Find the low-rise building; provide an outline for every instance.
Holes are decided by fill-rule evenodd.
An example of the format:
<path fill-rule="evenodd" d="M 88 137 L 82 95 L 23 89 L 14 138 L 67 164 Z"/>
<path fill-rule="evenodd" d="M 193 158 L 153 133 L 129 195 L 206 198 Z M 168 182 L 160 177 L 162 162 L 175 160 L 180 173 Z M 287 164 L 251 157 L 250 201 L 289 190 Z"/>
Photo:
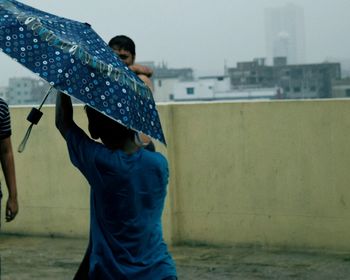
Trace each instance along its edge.
<path fill-rule="evenodd" d="M 332 88 L 332 97 L 335 98 L 349 98 L 350 96 L 350 78 L 345 78 L 345 79 L 333 81 Z"/>
<path fill-rule="evenodd" d="M 270 88 L 256 88 L 252 87 L 238 88 L 232 88 L 230 82 L 230 76 L 211 76 L 209 77 L 202 77 L 193 81 L 178 82 L 174 87 L 174 92 L 173 101 L 204 101 L 227 100 L 256 99 L 272 99 L 281 98 L 282 90 L 274 87 Z"/>
<path fill-rule="evenodd" d="M 265 65 L 265 61 L 262 59 L 256 59 L 250 62 L 241 62 L 237 63 L 237 67 L 228 69 L 228 74 L 230 77 L 232 88 L 240 89 L 243 88 L 270 88 L 277 87 L 283 89 L 283 98 L 328 98 L 332 97 L 332 82 L 341 79 L 341 68 L 340 63 L 323 63 L 311 64 L 287 65 L 287 58 L 279 57 L 274 59 L 274 65 L 272 66 Z"/>
<path fill-rule="evenodd" d="M 154 86 L 154 98 L 156 102 L 166 102 L 170 101 L 174 99 L 174 89 L 175 85 L 179 82 L 187 82 L 193 80 L 193 70 L 190 68 L 169 68 L 165 63 L 160 66 L 156 66 L 152 69 L 154 69 L 154 74 L 152 78 Z"/>
<path fill-rule="evenodd" d="M 7 94 L 6 99 L 9 105 L 31 105 L 40 104 L 46 93 L 46 92 L 50 86 L 48 83 L 41 80 L 27 77 L 17 78 L 9 78 L 9 84 L 7 88 Z M 51 94 L 46 101 L 46 103 L 54 103 L 55 97 Z"/>
<path fill-rule="evenodd" d="M 7 100 L 7 87 L 0 87 L 0 98 L 3 98 L 1 99 Z"/>

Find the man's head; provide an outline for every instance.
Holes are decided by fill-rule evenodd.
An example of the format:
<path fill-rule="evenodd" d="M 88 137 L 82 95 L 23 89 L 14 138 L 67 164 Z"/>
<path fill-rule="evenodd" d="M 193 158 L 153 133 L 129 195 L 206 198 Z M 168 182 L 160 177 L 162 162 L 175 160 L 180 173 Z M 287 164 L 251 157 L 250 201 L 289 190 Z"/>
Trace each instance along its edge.
<path fill-rule="evenodd" d="M 98 139 L 100 138 L 103 143 L 109 148 L 113 150 L 118 149 L 122 149 L 127 141 L 133 141 L 134 139 L 135 132 L 127 128 L 108 117 L 88 106 L 85 106 L 86 113 L 88 118 L 88 127 L 90 134 L 93 139 Z"/>
<path fill-rule="evenodd" d="M 128 66 L 132 65 L 134 63 L 136 54 L 135 48 L 135 44 L 132 39 L 124 35 L 120 35 L 113 37 L 109 42 L 109 44 L 108 44 L 124 63 Z"/>

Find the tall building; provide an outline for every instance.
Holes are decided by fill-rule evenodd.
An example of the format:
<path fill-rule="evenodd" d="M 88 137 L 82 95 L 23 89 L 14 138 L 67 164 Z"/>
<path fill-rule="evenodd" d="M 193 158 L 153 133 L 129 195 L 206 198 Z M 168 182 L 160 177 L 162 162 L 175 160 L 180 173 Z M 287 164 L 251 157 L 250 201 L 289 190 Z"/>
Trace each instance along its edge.
<path fill-rule="evenodd" d="M 302 8 L 293 4 L 287 4 L 283 6 L 272 8 L 267 8 L 265 11 L 265 23 L 266 47 L 268 63 L 272 63 L 274 57 L 287 57 L 287 64 L 301 64 L 305 63 L 305 42 L 304 19 L 304 13 Z"/>

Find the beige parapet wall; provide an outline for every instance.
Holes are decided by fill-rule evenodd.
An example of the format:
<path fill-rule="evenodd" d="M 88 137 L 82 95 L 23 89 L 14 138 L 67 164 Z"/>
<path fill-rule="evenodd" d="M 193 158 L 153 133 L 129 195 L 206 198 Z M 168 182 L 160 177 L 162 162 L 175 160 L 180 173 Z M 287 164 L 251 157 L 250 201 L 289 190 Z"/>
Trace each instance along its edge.
<path fill-rule="evenodd" d="M 269 102 L 162 104 L 158 105 L 168 145 L 167 149 L 160 145 L 156 147 L 169 158 L 171 177 L 164 218 L 165 239 L 173 244 L 185 242 L 202 243 L 227 246 L 244 245 L 335 250 L 350 250 L 350 100 L 315 101 L 281 101 Z M 69 162 L 65 145 L 54 125 L 54 107 L 44 107 L 44 117 L 33 130 L 25 151 L 21 154 L 16 153 L 16 162 L 20 203 L 20 213 L 13 223 L 2 223 L 2 231 L 10 233 L 76 236 L 88 236 L 89 188 L 85 180 Z M 17 148 L 28 125 L 26 118 L 30 108 L 11 108 L 13 127 L 13 146 Z M 75 107 L 75 116 L 81 125 L 86 126 L 83 107 Z"/>

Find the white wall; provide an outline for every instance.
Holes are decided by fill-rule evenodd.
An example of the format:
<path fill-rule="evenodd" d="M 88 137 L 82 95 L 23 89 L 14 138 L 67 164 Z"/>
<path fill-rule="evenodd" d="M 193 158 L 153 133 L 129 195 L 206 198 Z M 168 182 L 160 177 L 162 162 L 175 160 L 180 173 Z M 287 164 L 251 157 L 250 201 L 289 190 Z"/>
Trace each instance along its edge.
<path fill-rule="evenodd" d="M 174 91 L 174 100 L 194 100 L 213 99 L 214 95 L 213 89 L 214 87 L 214 80 L 200 80 L 198 81 L 177 83 L 175 86 Z M 188 94 L 186 90 L 190 88 L 194 88 L 194 93 L 192 94 Z"/>
<path fill-rule="evenodd" d="M 178 82 L 178 78 L 167 78 L 165 79 L 154 79 L 153 83 L 154 87 L 154 93 L 153 91 L 154 100 L 157 102 L 168 102 L 171 100 L 170 96 L 174 94 L 174 85 Z"/>

